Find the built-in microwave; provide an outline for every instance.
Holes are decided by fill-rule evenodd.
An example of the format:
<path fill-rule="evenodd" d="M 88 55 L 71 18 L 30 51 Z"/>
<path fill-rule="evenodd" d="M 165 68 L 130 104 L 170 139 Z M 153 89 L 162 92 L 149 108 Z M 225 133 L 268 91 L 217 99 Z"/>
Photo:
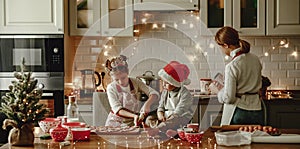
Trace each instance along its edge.
<path fill-rule="evenodd" d="M 23 59 L 25 59 L 25 64 L 28 68 L 28 71 L 37 72 L 63 72 L 64 67 L 63 58 L 64 51 L 64 47 L 63 41 L 64 43 L 63 35 L 0 35 L 0 72 L 9 72 L 16 71 L 20 65 Z"/>

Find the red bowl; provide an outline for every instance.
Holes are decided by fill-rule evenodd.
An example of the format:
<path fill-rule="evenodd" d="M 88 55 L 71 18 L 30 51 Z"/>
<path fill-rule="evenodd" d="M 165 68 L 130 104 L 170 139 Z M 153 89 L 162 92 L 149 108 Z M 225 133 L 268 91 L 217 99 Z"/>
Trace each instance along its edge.
<path fill-rule="evenodd" d="M 40 127 L 45 133 L 49 133 L 49 130 L 52 128 L 57 127 L 60 122 L 60 119 L 56 118 L 46 118 L 42 120 L 38 122 L 38 123 Z"/>
<path fill-rule="evenodd" d="M 178 136 L 182 139 L 180 140 L 186 141 L 185 131 L 186 132 L 191 132 L 194 130 L 191 128 L 180 128 L 178 129 L 177 130 Z"/>
<path fill-rule="evenodd" d="M 72 128 L 71 131 L 72 132 L 73 140 L 78 140 L 85 141 L 90 139 L 90 130 L 92 129 L 88 128 Z"/>
<path fill-rule="evenodd" d="M 86 126 L 86 124 L 82 122 L 65 122 L 65 124 L 64 122 L 62 126 L 72 128 L 82 128 Z"/>
<path fill-rule="evenodd" d="M 63 127 L 59 124 L 57 127 L 53 128 L 50 129 L 50 134 L 52 138 L 54 141 L 58 141 L 59 142 L 64 141 L 64 140 L 66 137 L 68 133 L 68 129 Z"/>
<path fill-rule="evenodd" d="M 185 135 L 184 129 L 183 128 L 179 128 L 178 130 L 177 128 L 178 137 L 179 135 L 180 139 L 185 141 L 186 140 Z"/>
<path fill-rule="evenodd" d="M 203 136 L 204 132 L 203 131 L 201 132 L 185 132 L 185 137 L 188 142 L 193 143 L 199 143 Z"/>

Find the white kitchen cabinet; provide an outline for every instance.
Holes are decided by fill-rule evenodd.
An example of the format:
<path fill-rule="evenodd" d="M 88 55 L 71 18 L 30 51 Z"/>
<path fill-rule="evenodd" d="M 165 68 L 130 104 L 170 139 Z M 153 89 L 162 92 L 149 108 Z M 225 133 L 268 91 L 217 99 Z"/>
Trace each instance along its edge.
<path fill-rule="evenodd" d="M 267 27 L 266 34 L 269 35 L 299 35 L 300 33 L 300 0 L 267 0 L 267 23 L 266 21 Z"/>
<path fill-rule="evenodd" d="M 80 0 L 74 1 L 76 0 L 71 0 L 69 4 L 70 29 L 70 35 L 73 36 L 75 35 L 80 36 L 133 36 L 133 9 L 132 0 Z"/>
<path fill-rule="evenodd" d="M 158 11 L 175 10 L 199 10 L 199 0 L 134 0 L 134 10 L 139 11 Z"/>
<path fill-rule="evenodd" d="M 104 36 L 133 36 L 133 5 L 132 0 L 117 0 L 119 1 L 113 0 L 102 0 L 101 3 L 101 35 Z"/>
<path fill-rule="evenodd" d="M 201 34 L 204 35 L 215 35 L 218 29 L 224 26 L 231 26 L 239 31 L 241 35 L 265 35 L 265 0 L 213 0 L 215 1 L 207 0 L 202 0 L 200 6 L 201 14 L 200 12 L 200 17 L 202 21 Z"/>
<path fill-rule="evenodd" d="M 74 1 L 76 0 L 70 0 L 69 3 L 69 15 L 70 21 L 69 25 L 70 29 L 70 35 L 73 36 L 78 35 L 78 36 L 82 35 L 93 36 L 100 36 L 100 0 L 80 0 Z"/>
<path fill-rule="evenodd" d="M 64 20 L 63 16 L 64 16 L 63 0 L 5 0 L 0 0 L 0 34 L 64 34 Z"/>

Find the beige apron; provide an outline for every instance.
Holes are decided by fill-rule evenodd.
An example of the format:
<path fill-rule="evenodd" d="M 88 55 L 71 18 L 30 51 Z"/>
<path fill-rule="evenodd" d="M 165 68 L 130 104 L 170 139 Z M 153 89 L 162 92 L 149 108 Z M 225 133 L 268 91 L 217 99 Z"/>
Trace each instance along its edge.
<path fill-rule="evenodd" d="M 255 93 L 251 94 L 253 93 L 246 93 L 244 94 L 239 97 L 237 97 L 237 99 L 235 103 L 233 104 L 224 104 L 223 106 L 223 110 L 221 122 L 221 125 L 230 125 L 230 123 L 232 119 L 234 113 L 238 103 L 239 103 L 240 100 L 245 100 L 243 99 L 247 98 L 248 95 L 255 95 Z"/>
<path fill-rule="evenodd" d="M 236 104 L 224 104 L 223 107 L 223 109 L 221 121 L 221 126 L 224 125 L 229 125 L 233 116 L 234 112 L 236 108 Z"/>
<path fill-rule="evenodd" d="M 129 110 L 127 111 L 138 113 L 140 108 L 140 101 L 138 101 L 135 95 L 130 92 L 123 91 L 119 85 L 116 85 L 116 87 L 118 91 L 118 96 L 124 110 Z M 122 125 L 120 124 L 124 124 L 129 126 L 133 126 L 134 124 L 133 119 L 129 118 L 125 118 L 117 115 L 111 111 L 108 116 L 106 122 L 105 126 L 110 126 L 117 127 Z M 130 91 L 134 90 L 133 89 L 133 86 L 130 80 Z"/>

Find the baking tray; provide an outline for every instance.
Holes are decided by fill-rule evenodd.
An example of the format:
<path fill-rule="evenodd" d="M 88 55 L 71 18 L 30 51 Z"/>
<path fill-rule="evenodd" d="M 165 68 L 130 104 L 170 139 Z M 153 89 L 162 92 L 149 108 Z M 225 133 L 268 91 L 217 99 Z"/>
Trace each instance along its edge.
<path fill-rule="evenodd" d="M 257 143 L 300 143 L 300 135 L 298 134 L 282 134 L 279 136 L 256 136 L 251 138 L 252 142 Z"/>
<path fill-rule="evenodd" d="M 139 134 L 140 132 L 140 128 L 134 127 L 126 129 L 122 128 L 118 128 L 110 129 L 102 130 L 98 129 L 94 130 L 95 133 L 99 135 L 132 135 Z"/>

